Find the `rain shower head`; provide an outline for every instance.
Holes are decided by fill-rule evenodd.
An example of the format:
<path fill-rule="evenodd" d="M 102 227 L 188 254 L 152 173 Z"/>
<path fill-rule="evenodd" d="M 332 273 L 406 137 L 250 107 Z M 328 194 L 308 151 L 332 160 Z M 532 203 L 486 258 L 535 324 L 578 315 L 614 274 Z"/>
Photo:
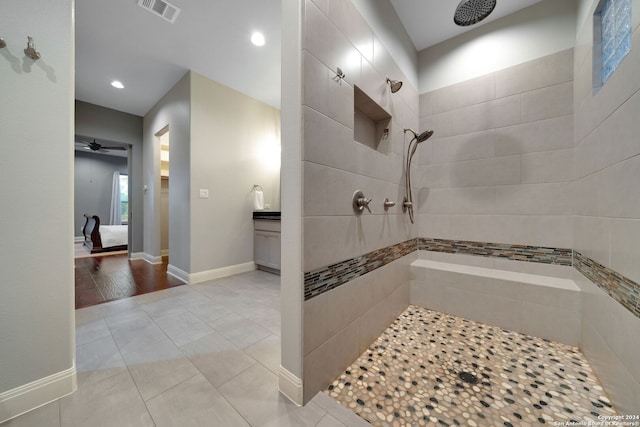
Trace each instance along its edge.
<path fill-rule="evenodd" d="M 455 24 L 462 26 L 467 26 L 475 24 L 486 18 L 495 8 L 497 0 L 462 0 L 456 8 L 453 19 Z"/>
<path fill-rule="evenodd" d="M 398 80 L 390 80 L 387 76 L 386 81 L 390 86 L 391 92 L 394 93 L 398 92 L 402 86 L 403 84 L 403 82 Z"/>
<path fill-rule="evenodd" d="M 421 133 L 422 134 L 418 134 L 413 130 L 409 128 L 408 129 L 404 129 L 404 132 L 411 132 L 418 143 L 420 143 L 425 141 L 433 135 L 434 131 L 432 130 L 427 130 Z"/>

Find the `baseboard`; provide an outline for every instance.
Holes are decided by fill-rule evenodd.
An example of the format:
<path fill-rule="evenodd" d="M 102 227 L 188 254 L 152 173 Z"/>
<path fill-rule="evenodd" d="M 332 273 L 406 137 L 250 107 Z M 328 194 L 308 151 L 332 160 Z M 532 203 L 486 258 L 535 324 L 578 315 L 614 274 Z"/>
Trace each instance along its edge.
<path fill-rule="evenodd" d="M 76 367 L 74 366 L 66 370 L 7 391 L 0 394 L 0 425 L 4 422 L 70 394 L 77 390 Z"/>
<path fill-rule="evenodd" d="M 164 249 L 162 250 L 161 251 L 161 255 L 162 257 L 170 255 L 169 254 L 169 249 Z"/>
<path fill-rule="evenodd" d="M 293 374 L 284 367 L 280 366 L 279 379 L 279 392 L 297 405 L 302 406 L 303 404 L 303 385 L 302 380 Z"/>
<path fill-rule="evenodd" d="M 225 267 L 189 274 L 189 284 L 193 284 L 224 277 L 255 270 L 256 267 L 254 262 L 248 262 L 246 263 L 233 265 Z"/>
<path fill-rule="evenodd" d="M 172 276 L 188 284 L 189 283 L 189 273 L 186 272 L 178 268 L 173 265 L 169 264 L 167 267 L 167 274 Z"/>
<path fill-rule="evenodd" d="M 138 260 L 142 259 L 151 264 L 161 264 L 162 262 L 162 256 L 155 256 L 148 254 L 144 252 L 139 252 L 135 253 L 131 253 L 130 257 L 128 258 L 131 260 Z"/>
<path fill-rule="evenodd" d="M 75 236 L 74 239 L 74 244 L 81 243 L 83 243 L 85 240 L 84 236 Z"/>

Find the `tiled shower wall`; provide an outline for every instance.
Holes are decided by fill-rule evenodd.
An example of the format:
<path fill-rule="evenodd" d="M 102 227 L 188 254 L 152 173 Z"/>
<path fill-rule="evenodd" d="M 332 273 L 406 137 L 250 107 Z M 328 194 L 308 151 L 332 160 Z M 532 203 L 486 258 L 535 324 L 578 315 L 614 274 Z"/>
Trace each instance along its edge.
<path fill-rule="evenodd" d="M 572 248 L 572 231 L 571 222 L 573 189 L 573 50 L 569 49 L 480 77 L 420 95 L 420 129 L 434 129 L 434 136 L 418 148 L 420 166 L 413 175 L 419 197 L 419 237 Z"/>
<path fill-rule="evenodd" d="M 575 85 L 574 94 L 575 116 L 575 187 L 574 250 L 636 283 L 640 283 L 640 57 L 640 1 L 632 0 L 632 25 L 633 31 L 631 51 L 601 88 L 593 88 L 593 38 L 592 17 L 598 1 L 583 0 L 580 4 L 582 22 L 578 22 L 574 65 Z M 640 320 L 577 271 L 574 277 L 583 290 L 583 322 L 582 348 L 621 413 L 640 414 L 640 339 Z"/>
<path fill-rule="evenodd" d="M 417 237 L 406 216 L 401 213 L 404 139 L 403 127 L 418 127 L 418 95 L 385 48 L 349 0 L 307 0 L 304 4 L 303 33 L 303 169 L 304 179 L 303 224 L 303 272 L 309 272 Z M 370 273 L 305 301 L 304 310 L 304 400 L 308 401 L 317 391 L 326 386 L 367 347 L 408 304 L 408 255 Z M 354 141 L 354 84 L 391 114 L 390 135 L 374 149 Z M 367 198 L 372 198 L 371 211 L 355 216 L 352 206 L 352 196 L 355 190 L 362 190 Z M 405 81 L 402 90 L 392 95 L 386 84 L 386 76 Z M 399 204 L 387 212 L 382 208 L 385 197 Z M 336 77 L 337 66 L 346 74 L 344 80 Z"/>
<path fill-rule="evenodd" d="M 637 193 L 640 174 L 640 123 L 638 114 L 640 107 L 640 0 L 633 0 L 633 36 L 631 52 L 602 88 L 593 88 L 593 49 L 592 16 L 598 1 L 582 0 L 584 22 L 579 23 L 576 50 L 568 50 L 425 94 L 420 95 L 420 129 L 435 129 L 431 143 L 421 147 L 420 170 L 414 177 L 420 189 L 419 237 L 570 248 L 577 252 L 578 259 L 591 259 L 625 280 L 640 282 L 640 268 L 638 246 L 640 239 L 640 198 Z M 640 406 L 640 342 L 632 337 L 640 336 L 640 319 L 633 314 L 632 307 L 626 307 L 603 291 L 603 276 L 600 287 L 575 270 L 574 278 L 583 291 L 581 346 L 621 413 L 639 413 Z M 637 285 L 632 285 L 631 292 L 637 301 Z"/>

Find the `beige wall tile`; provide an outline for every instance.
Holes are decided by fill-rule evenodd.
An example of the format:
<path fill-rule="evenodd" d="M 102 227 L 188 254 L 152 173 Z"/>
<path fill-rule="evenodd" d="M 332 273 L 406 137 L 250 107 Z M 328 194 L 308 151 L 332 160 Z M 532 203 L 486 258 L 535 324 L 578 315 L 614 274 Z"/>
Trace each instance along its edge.
<path fill-rule="evenodd" d="M 418 235 L 421 237 L 426 237 L 446 239 L 451 239 L 451 222 L 450 220 L 451 216 L 447 214 L 417 214 L 418 231 L 419 229 Z"/>
<path fill-rule="evenodd" d="M 328 116 L 333 119 L 352 129 L 354 128 L 354 88 L 343 80 L 333 78 L 328 81 L 328 92 L 327 96 Z"/>
<path fill-rule="evenodd" d="M 464 107 L 482 103 L 495 99 L 495 93 L 494 74 L 487 74 L 487 75 L 475 78 L 461 83 L 436 90 L 432 92 L 433 113 L 439 113 L 459 109 Z"/>
<path fill-rule="evenodd" d="M 429 116 L 433 115 L 433 92 L 427 92 L 419 95 L 419 116 L 420 118 Z"/>
<path fill-rule="evenodd" d="M 613 218 L 610 220 L 611 228 L 611 255 L 610 264 L 612 269 L 640 284 L 639 242 L 640 242 L 640 220 L 630 220 Z"/>
<path fill-rule="evenodd" d="M 329 5 L 329 0 L 312 0 L 315 5 L 326 15 L 328 15 Z"/>
<path fill-rule="evenodd" d="M 507 96 L 530 91 L 566 82 L 571 82 L 573 79 L 573 49 L 569 49 L 553 54 L 499 71 L 495 72 L 495 90 L 496 98 Z"/>
<path fill-rule="evenodd" d="M 314 351 L 304 357 L 304 401 L 308 401 L 320 390 L 324 389 L 339 375 L 342 370 L 356 359 L 360 355 L 359 346 L 360 321 L 358 320 L 351 324 L 314 350 Z"/>
<path fill-rule="evenodd" d="M 455 162 L 450 165 L 451 182 L 452 186 L 457 188 L 464 187 L 479 187 L 505 185 L 520 184 L 521 170 L 520 156 L 507 156 L 484 159 Z"/>
<path fill-rule="evenodd" d="M 548 151 L 536 153 L 530 153 L 522 155 L 521 160 L 521 169 L 522 183 L 540 183 L 563 182 L 568 182 L 574 180 L 573 155 L 573 148 L 568 149 Z"/>
<path fill-rule="evenodd" d="M 519 94 L 490 101 L 483 103 L 461 108 L 455 111 L 451 133 L 453 135 L 469 133 L 512 125 L 521 122 L 521 99 Z"/>
<path fill-rule="evenodd" d="M 522 244 L 519 238 L 522 225 L 522 218 L 518 215 L 451 215 L 451 238 L 455 240 L 466 240 L 484 242 L 507 243 L 515 243 Z"/>
<path fill-rule="evenodd" d="M 353 46 L 347 39 L 337 28 L 333 22 L 310 0 L 306 0 L 305 7 L 305 25 L 303 26 L 305 33 L 303 37 L 303 47 L 322 62 L 327 67 L 335 73 L 337 67 L 345 66 L 348 64 L 341 64 Z"/>
<path fill-rule="evenodd" d="M 530 91 L 522 94 L 522 122 L 527 122 L 568 115 L 573 114 L 573 81 Z"/>
<path fill-rule="evenodd" d="M 327 303 L 331 314 L 324 320 L 327 324 L 329 336 L 333 336 L 348 325 L 360 317 L 368 307 L 364 306 L 365 302 L 361 296 L 362 291 L 368 291 L 369 295 L 371 294 L 370 288 L 367 287 L 362 275 L 361 277 L 340 286 L 328 292 Z"/>
<path fill-rule="evenodd" d="M 329 334 L 327 320 L 329 314 L 328 301 L 328 293 L 324 293 L 304 302 L 304 355 L 308 355 L 320 345 L 329 339 Z"/>
<path fill-rule="evenodd" d="M 355 151 L 353 137 L 353 130 L 317 111 L 308 107 L 303 107 L 304 133 L 304 160 L 345 170 L 353 170 L 355 163 Z"/>
<path fill-rule="evenodd" d="M 498 187 L 489 186 L 485 187 L 454 188 L 443 190 L 448 192 L 450 203 L 450 208 L 449 213 L 472 214 L 486 214 L 503 212 L 496 208 L 496 203 L 501 201 L 497 199 L 497 189 L 510 186 L 502 186 Z"/>
<path fill-rule="evenodd" d="M 564 149 L 573 147 L 573 124 L 574 120 L 573 115 L 567 115 L 558 117 L 514 125 L 494 130 L 494 138 L 495 153 L 497 156 L 546 151 Z"/>
<path fill-rule="evenodd" d="M 581 316 L 580 310 L 572 310 L 566 308 L 551 307 L 547 305 L 524 302 L 522 316 L 522 331 L 527 334 L 559 342 L 573 346 L 580 346 Z"/>
<path fill-rule="evenodd" d="M 329 18 L 337 27 L 358 50 L 368 62 L 373 60 L 373 33 L 364 19 L 358 12 L 354 5 L 350 2 L 346 2 L 342 0 L 328 0 L 329 6 Z"/>
<path fill-rule="evenodd" d="M 600 172 L 601 178 L 601 186 L 599 204 L 601 215 L 610 217 L 623 218 L 640 218 L 640 197 L 634 197 L 630 195 L 638 195 L 638 182 L 640 182 L 640 156 L 637 156 L 618 163 Z"/>
<path fill-rule="evenodd" d="M 304 85 L 303 90 L 303 101 L 304 105 L 308 106 L 321 113 L 328 115 L 328 70 L 318 59 L 307 53 L 303 53 L 303 60 Z"/>
<path fill-rule="evenodd" d="M 572 216 L 566 215 L 521 215 L 520 227 L 517 240 L 518 243 L 536 246 L 555 247 L 568 249 L 573 248 L 573 225 Z"/>
<path fill-rule="evenodd" d="M 573 211 L 573 197 L 572 193 L 573 183 L 546 183 L 542 184 L 506 185 L 495 187 L 495 212 L 506 214 L 541 215 L 571 215 Z"/>
<path fill-rule="evenodd" d="M 431 138 L 434 138 L 431 143 L 433 150 L 432 162 L 437 163 L 451 162 L 478 159 L 490 158 L 495 156 L 494 143 L 496 137 L 496 133 L 493 129 L 484 131 L 476 132 L 448 137 L 439 138 L 437 133 Z"/>
<path fill-rule="evenodd" d="M 329 199 L 326 176 L 328 171 L 327 167 L 311 162 L 304 162 L 304 168 L 303 172 L 304 178 L 304 190 L 303 214 L 306 216 L 315 216 L 325 214 L 327 210 L 327 206 Z"/>
<path fill-rule="evenodd" d="M 579 216 L 574 216 L 574 243 L 573 248 L 582 254 L 606 266 L 610 266 L 611 234 L 611 219 L 599 217 Z"/>

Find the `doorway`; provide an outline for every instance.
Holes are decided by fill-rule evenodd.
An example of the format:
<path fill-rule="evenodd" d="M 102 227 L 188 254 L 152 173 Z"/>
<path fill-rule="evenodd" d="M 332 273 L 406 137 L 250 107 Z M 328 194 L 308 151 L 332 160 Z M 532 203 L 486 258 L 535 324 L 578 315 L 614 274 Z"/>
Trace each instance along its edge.
<path fill-rule="evenodd" d="M 166 126 L 155 135 L 159 144 L 160 150 L 160 197 L 161 201 L 160 218 L 160 241 L 161 257 L 169 257 L 169 153 L 170 139 L 169 126 Z"/>

